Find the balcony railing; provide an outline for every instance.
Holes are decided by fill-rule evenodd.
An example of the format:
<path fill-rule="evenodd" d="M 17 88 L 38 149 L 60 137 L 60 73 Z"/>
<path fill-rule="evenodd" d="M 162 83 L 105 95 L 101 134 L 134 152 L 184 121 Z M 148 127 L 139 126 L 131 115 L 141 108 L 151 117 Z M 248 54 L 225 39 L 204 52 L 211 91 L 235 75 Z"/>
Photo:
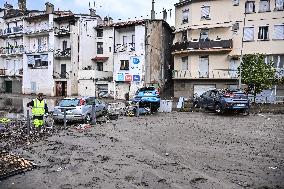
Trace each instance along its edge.
<path fill-rule="evenodd" d="M 129 43 L 127 44 L 116 44 L 115 47 L 115 52 L 130 52 L 135 51 L 135 43 Z"/>
<path fill-rule="evenodd" d="M 23 46 L 18 46 L 14 47 L 1 47 L 0 50 L 0 55 L 19 55 L 24 53 L 24 49 Z"/>
<path fill-rule="evenodd" d="M 177 53 L 180 51 L 189 51 L 187 52 L 194 51 L 192 52 L 201 51 L 231 51 L 233 47 L 233 44 L 231 39 L 227 40 L 206 40 L 188 41 L 175 43 L 172 47 L 172 51 L 173 53 Z"/>
<path fill-rule="evenodd" d="M 27 27 L 24 31 L 25 34 L 27 35 L 31 35 L 36 34 L 45 33 L 49 32 L 53 30 L 53 26 L 51 25 L 42 25 L 44 26 L 29 27 Z"/>
<path fill-rule="evenodd" d="M 70 29 L 67 25 L 66 27 L 56 28 L 54 29 L 55 35 L 62 36 L 71 34 L 70 33 Z"/>
<path fill-rule="evenodd" d="M 55 58 L 71 58 L 71 48 L 68 48 L 64 50 L 58 49 L 55 51 L 55 56 L 54 54 Z"/>
<path fill-rule="evenodd" d="M 219 70 L 205 71 L 201 72 L 199 71 L 181 70 L 173 70 L 172 77 L 173 75 L 173 79 L 203 79 L 201 78 L 208 79 L 237 79 L 238 77 L 238 75 L 236 71 L 229 71 Z"/>
<path fill-rule="evenodd" d="M 0 76 L 6 76 L 6 69 L 0 69 Z"/>
<path fill-rule="evenodd" d="M 5 69 L 0 69 L 0 76 L 22 76 L 23 74 L 23 69 L 7 69 L 3 68 Z"/>
<path fill-rule="evenodd" d="M 25 49 L 25 53 L 29 54 L 34 53 L 39 53 L 53 51 L 53 48 L 51 46 L 45 45 L 40 45 L 38 46 L 33 46 L 33 47 L 29 49 Z"/>
<path fill-rule="evenodd" d="M 3 30 L 1 30 L 0 35 L 2 36 L 6 36 L 15 34 L 19 34 L 23 32 L 23 26 L 19 26 L 15 27 L 7 28 Z"/>

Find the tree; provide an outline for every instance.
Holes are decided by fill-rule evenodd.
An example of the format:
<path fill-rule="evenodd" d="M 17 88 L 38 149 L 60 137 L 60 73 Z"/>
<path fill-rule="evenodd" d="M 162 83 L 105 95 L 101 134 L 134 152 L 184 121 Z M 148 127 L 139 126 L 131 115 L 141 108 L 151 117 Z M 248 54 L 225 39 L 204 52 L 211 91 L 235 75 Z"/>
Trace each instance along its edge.
<path fill-rule="evenodd" d="M 254 95 L 254 103 L 255 101 L 256 94 L 261 93 L 263 90 L 271 88 L 275 83 L 276 71 L 274 67 L 272 62 L 265 63 L 265 55 L 261 54 L 248 54 L 243 56 L 241 66 L 241 79 L 242 83 L 247 84 L 251 90 L 248 91 Z M 240 76 L 240 66 L 238 69 L 238 73 Z"/>

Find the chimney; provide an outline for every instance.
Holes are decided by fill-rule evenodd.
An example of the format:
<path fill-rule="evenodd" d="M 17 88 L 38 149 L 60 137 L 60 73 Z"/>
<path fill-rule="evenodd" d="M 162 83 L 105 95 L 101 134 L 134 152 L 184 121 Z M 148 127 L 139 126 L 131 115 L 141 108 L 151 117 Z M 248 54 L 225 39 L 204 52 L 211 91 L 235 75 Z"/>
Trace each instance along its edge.
<path fill-rule="evenodd" d="M 91 17 L 95 17 L 96 15 L 96 10 L 92 8 L 88 9 L 90 10 L 90 15 Z"/>
<path fill-rule="evenodd" d="M 163 9 L 163 20 L 167 21 L 167 10 L 165 9 Z"/>
<path fill-rule="evenodd" d="M 18 4 L 19 10 L 26 11 L 26 0 L 18 0 Z"/>
<path fill-rule="evenodd" d="M 108 20 L 109 20 L 107 16 L 105 17 L 104 18 L 104 25 L 108 25 Z"/>
<path fill-rule="evenodd" d="M 8 10 L 11 9 L 13 9 L 13 6 L 10 4 L 6 2 L 4 5 L 4 8 Z"/>
<path fill-rule="evenodd" d="M 152 0 L 152 5 L 151 16 L 151 20 L 155 19 L 155 13 L 154 6 L 155 2 L 156 1 Z"/>
<path fill-rule="evenodd" d="M 110 16 L 109 19 L 109 25 L 113 24 L 113 20 Z"/>
<path fill-rule="evenodd" d="M 53 13 L 54 11 L 54 5 L 48 2 L 45 3 L 46 7 L 46 13 L 49 14 Z"/>

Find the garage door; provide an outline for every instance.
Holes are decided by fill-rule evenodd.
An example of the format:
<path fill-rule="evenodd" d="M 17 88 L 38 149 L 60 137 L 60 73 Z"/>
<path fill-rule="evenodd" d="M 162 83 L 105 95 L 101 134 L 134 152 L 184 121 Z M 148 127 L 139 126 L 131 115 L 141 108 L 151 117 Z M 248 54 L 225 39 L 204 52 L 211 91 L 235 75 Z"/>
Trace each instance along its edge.
<path fill-rule="evenodd" d="M 214 89 L 217 87 L 214 85 L 194 85 L 194 94 L 197 94 L 199 96 L 205 92 L 212 89 Z"/>

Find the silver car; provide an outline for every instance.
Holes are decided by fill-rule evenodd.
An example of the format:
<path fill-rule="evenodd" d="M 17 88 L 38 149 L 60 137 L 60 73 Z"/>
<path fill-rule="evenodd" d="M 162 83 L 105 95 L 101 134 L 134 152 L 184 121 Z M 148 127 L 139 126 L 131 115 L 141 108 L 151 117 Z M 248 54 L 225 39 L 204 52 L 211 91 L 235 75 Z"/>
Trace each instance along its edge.
<path fill-rule="evenodd" d="M 54 107 L 53 117 L 55 122 L 63 122 L 64 118 L 64 111 L 66 111 L 66 120 L 69 121 L 83 121 L 84 123 L 88 123 L 91 121 L 92 117 L 92 106 L 94 105 L 96 116 L 100 116 L 106 114 L 108 109 L 107 104 L 99 100 L 95 97 L 79 97 L 77 98 L 65 98 L 60 101 L 57 106 Z"/>

